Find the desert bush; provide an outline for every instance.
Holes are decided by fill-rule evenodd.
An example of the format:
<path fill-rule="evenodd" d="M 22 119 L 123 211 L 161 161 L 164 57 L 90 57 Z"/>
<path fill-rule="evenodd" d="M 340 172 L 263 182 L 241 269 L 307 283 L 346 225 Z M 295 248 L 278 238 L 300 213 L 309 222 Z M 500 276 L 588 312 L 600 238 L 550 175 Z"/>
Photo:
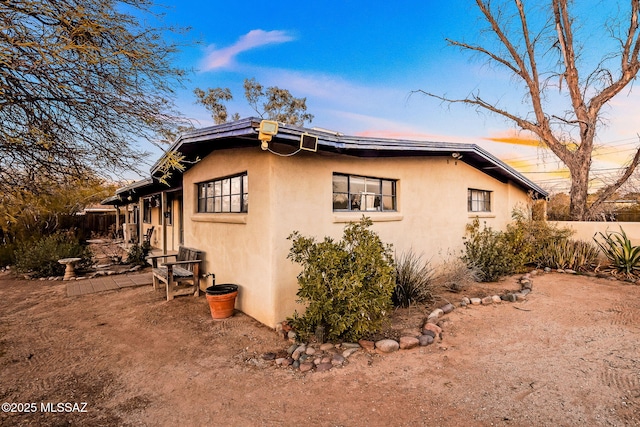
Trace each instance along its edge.
<path fill-rule="evenodd" d="M 610 231 L 603 232 L 598 233 L 594 236 L 594 240 L 611 263 L 614 268 L 621 272 L 629 275 L 640 270 L 640 246 L 634 246 L 631 242 L 622 228 L 620 226 L 620 232 Z M 598 240 L 598 234 L 602 241 Z"/>
<path fill-rule="evenodd" d="M 545 255 L 546 249 L 551 243 L 566 240 L 572 234 L 572 230 L 557 228 L 544 221 L 536 221 L 529 219 L 523 211 L 517 209 L 512 213 L 513 222 L 508 224 L 504 232 L 495 231 L 485 225 L 481 229 L 478 217 L 468 226 L 464 244 L 465 248 L 462 258 L 469 268 L 477 268 L 480 273 L 479 277 L 481 281 L 494 281 L 505 275 L 512 274 L 524 271 L 528 265 L 538 264 Z"/>
<path fill-rule="evenodd" d="M 3 267 L 14 264 L 15 260 L 14 256 L 15 248 L 15 244 L 11 243 L 5 244 L 0 245 L 0 267 Z"/>
<path fill-rule="evenodd" d="M 451 256 L 438 267 L 437 272 L 433 280 L 435 283 L 437 288 L 457 293 L 466 290 L 471 284 L 480 280 L 480 273 L 478 269 L 474 267 L 470 267 L 458 257 L 453 257 Z"/>
<path fill-rule="evenodd" d="M 129 249 L 127 257 L 125 261 L 127 264 L 142 265 L 147 265 L 147 261 L 146 259 L 149 254 L 151 247 L 150 243 L 145 241 L 141 244 L 137 243 L 133 244 Z"/>
<path fill-rule="evenodd" d="M 539 266 L 559 269 L 588 270 L 597 262 L 599 252 L 597 246 L 591 243 L 578 240 L 565 239 L 555 241 L 546 243 L 542 254 L 539 260 Z"/>
<path fill-rule="evenodd" d="M 392 297 L 392 301 L 396 307 L 408 307 L 413 304 L 427 304 L 434 301 L 436 289 L 433 280 L 434 270 L 431 266 L 429 260 L 423 260 L 422 255 L 418 255 L 410 249 L 396 257 L 396 282 Z"/>
<path fill-rule="evenodd" d="M 296 313 L 288 320 L 297 332 L 300 339 L 308 339 L 319 329 L 324 330 L 324 337 L 329 340 L 356 340 L 367 334 L 374 333 L 383 328 L 388 320 L 392 309 L 391 297 L 395 286 L 395 269 L 390 246 L 382 243 L 378 235 L 369 229 L 372 224 L 371 219 L 364 218 L 358 223 L 351 223 L 345 227 L 342 240 L 336 241 L 326 236 L 322 242 L 316 242 L 314 238 L 304 237 L 296 231 L 287 238 L 293 242 L 287 258 L 302 265 L 302 270 L 298 277 L 299 289 L 297 293 L 300 302 L 307 306 L 303 316 Z"/>
<path fill-rule="evenodd" d="M 16 270 L 21 273 L 28 273 L 33 277 L 59 276 L 64 274 L 65 266 L 57 262 L 59 259 L 68 258 L 82 258 L 77 264 L 77 268 L 81 270 L 88 267 L 92 264 L 92 254 L 89 248 L 80 244 L 73 234 L 60 232 L 23 242 L 18 242 L 15 254 L 15 262 Z"/>
<path fill-rule="evenodd" d="M 467 232 L 464 243 L 464 252 L 462 259 L 469 268 L 474 268 L 478 270 L 480 281 L 496 281 L 501 277 L 515 271 L 515 266 L 516 262 L 510 245 L 504 233 L 496 231 L 485 225 L 481 228 L 478 217 L 471 223 L 466 226 Z"/>

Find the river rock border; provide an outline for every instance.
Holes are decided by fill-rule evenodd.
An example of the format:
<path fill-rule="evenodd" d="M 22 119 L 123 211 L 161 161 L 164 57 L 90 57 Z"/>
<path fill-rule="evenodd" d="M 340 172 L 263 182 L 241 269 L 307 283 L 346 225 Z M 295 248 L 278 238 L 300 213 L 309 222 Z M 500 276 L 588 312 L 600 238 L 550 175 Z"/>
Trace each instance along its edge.
<path fill-rule="evenodd" d="M 273 361 L 276 366 L 297 370 L 301 372 L 319 372 L 331 370 L 332 368 L 345 366 L 352 355 L 360 352 L 384 354 L 392 353 L 401 350 L 407 350 L 422 346 L 427 346 L 437 341 L 442 341 L 442 327 L 441 318 L 455 309 L 454 304 L 449 303 L 433 310 L 427 317 L 420 330 L 413 331 L 402 331 L 402 335 L 398 341 L 391 339 L 384 339 L 377 341 L 361 340 L 356 343 L 325 343 L 321 344 L 301 343 L 296 343 L 296 333 L 284 322 L 277 325 L 276 331 L 292 343 L 286 351 L 280 354 L 272 353 L 264 353 L 261 358 L 265 361 Z M 519 291 L 497 295 L 490 295 L 471 298 L 463 297 L 459 304 L 460 308 L 476 305 L 490 305 L 505 302 L 514 302 L 526 300 L 533 287 L 532 277 L 539 273 L 537 269 L 518 278 Z"/>

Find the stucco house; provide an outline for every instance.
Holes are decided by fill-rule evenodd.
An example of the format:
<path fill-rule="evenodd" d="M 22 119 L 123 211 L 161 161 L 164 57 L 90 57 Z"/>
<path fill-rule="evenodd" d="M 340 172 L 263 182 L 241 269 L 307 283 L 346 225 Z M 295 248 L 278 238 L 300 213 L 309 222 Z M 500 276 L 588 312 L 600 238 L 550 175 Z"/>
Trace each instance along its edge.
<path fill-rule="evenodd" d="M 119 189 L 113 199 L 122 204 L 135 203 L 138 217 L 127 221 L 137 223 L 140 236 L 153 225 L 152 245 L 166 251 L 177 250 L 180 244 L 205 251 L 205 259 L 201 271 L 215 273 L 218 283 L 236 283 L 241 290 L 235 307 L 270 327 L 300 308 L 296 303 L 298 266 L 287 259 L 291 241 L 286 238 L 295 230 L 308 236 L 340 238 L 345 225 L 365 215 L 373 221 L 373 229 L 398 252 L 410 249 L 435 260 L 462 247 L 465 226 L 477 217 L 493 228 L 502 229 L 510 220 L 513 209 L 520 204 L 524 205 L 532 198 L 547 198 L 545 191 L 510 167 L 476 145 L 466 144 L 355 137 L 316 128 L 305 128 L 249 118 L 185 133 L 170 147 L 186 156 L 186 171 L 171 176 L 168 186 L 158 182 L 161 160 L 152 169 L 150 178 Z M 201 288 L 211 285 L 202 279 Z"/>

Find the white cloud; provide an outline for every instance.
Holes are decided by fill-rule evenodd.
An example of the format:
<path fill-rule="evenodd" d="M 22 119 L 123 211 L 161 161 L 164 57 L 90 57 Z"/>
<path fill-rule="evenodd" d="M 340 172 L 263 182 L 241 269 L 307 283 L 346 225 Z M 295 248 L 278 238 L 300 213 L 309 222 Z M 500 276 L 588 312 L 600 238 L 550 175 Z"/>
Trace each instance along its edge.
<path fill-rule="evenodd" d="M 202 63 L 202 70 L 205 71 L 227 67 L 233 64 L 235 57 L 241 53 L 247 51 L 263 46 L 273 44 L 278 44 L 288 42 L 294 39 L 291 35 L 284 31 L 275 30 L 271 31 L 265 31 L 260 29 L 256 29 L 240 37 L 236 43 L 228 47 L 216 49 L 214 45 L 210 46 L 207 54 Z"/>

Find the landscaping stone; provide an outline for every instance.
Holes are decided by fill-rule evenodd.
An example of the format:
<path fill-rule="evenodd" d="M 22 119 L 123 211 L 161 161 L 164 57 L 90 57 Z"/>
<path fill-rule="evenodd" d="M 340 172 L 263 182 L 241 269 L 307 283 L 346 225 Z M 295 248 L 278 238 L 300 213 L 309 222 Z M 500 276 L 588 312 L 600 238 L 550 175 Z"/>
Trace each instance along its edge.
<path fill-rule="evenodd" d="M 362 339 L 358 341 L 359 345 L 364 349 L 369 351 L 373 351 L 375 347 L 375 343 L 372 341 Z"/>
<path fill-rule="evenodd" d="M 320 364 L 316 364 L 316 371 L 319 372 L 328 371 L 328 370 L 332 369 L 333 365 L 330 363 L 318 363 Z"/>
<path fill-rule="evenodd" d="M 400 338 L 399 345 L 399 349 L 409 349 L 417 347 L 420 344 L 419 339 L 413 336 L 403 336 Z"/>
<path fill-rule="evenodd" d="M 314 368 L 314 364 L 310 362 L 303 362 L 305 363 L 301 363 L 299 367 L 301 373 L 302 372 L 306 372 L 310 371 Z"/>
<path fill-rule="evenodd" d="M 334 365 L 341 365 L 344 363 L 346 359 L 340 354 L 334 354 L 332 358 L 331 363 Z"/>
<path fill-rule="evenodd" d="M 447 314 L 453 311 L 454 309 L 454 308 L 453 304 L 449 303 L 440 308 L 442 310 L 444 314 Z"/>
<path fill-rule="evenodd" d="M 495 295 L 494 295 L 491 297 L 494 303 L 500 303 L 502 301 L 500 297 L 501 296 Z"/>
<path fill-rule="evenodd" d="M 398 350 L 399 348 L 399 344 L 397 341 L 389 339 L 382 339 L 384 340 L 377 341 L 375 344 L 376 349 L 377 349 L 381 352 L 386 353 L 390 353 Z"/>
<path fill-rule="evenodd" d="M 354 348 L 359 349 L 360 347 L 361 346 L 357 343 L 342 343 L 341 346 L 341 348 L 346 349 L 350 349 Z"/>
<path fill-rule="evenodd" d="M 342 352 L 342 356 L 346 359 L 356 352 L 359 351 L 360 347 L 356 348 L 349 348 L 345 350 Z"/>
<path fill-rule="evenodd" d="M 334 344 L 330 343 L 325 343 L 321 345 L 320 348 L 321 351 L 327 351 L 331 349 L 335 349 L 335 348 Z"/>
<path fill-rule="evenodd" d="M 288 355 L 290 356 L 298 347 L 298 345 L 296 344 L 292 344 L 287 350 Z"/>
<path fill-rule="evenodd" d="M 436 309 L 434 310 L 433 310 L 429 316 L 429 317 L 433 316 L 438 318 L 444 315 L 444 311 L 441 309 Z"/>
<path fill-rule="evenodd" d="M 428 323 L 423 326 L 423 331 L 425 330 L 429 330 L 433 332 L 434 332 L 436 337 L 439 337 L 442 332 L 442 328 L 434 324 Z"/>
<path fill-rule="evenodd" d="M 470 301 L 471 305 L 480 305 L 482 303 L 482 299 L 480 298 L 470 298 Z"/>
<path fill-rule="evenodd" d="M 494 302 L 491 296 L 488 296 L 481 299 L 481 303 L 484 305 L 490 305 Z"/>
<path fill-rule="evenodd" d="M 420 347 L 421 346 L 426 346 L 432 344 L 434 341 L 434 336 L 428 335 L 422 335 L 422 336 L 418 338 Z"/>
<path fill-rule="evenodd" d="M 424 329 L 422 332 L 423 336 L 432 336 L 430 337 L 434 338 L 436 337 L 436 333 L 433 331 L 429 329 Z"/>
<path fill-rule="evenodd" d="M 315 354 L 316 353 L 316 349 L 312 347 L 308 347 L 305 352 L 306 352 L 306 354 L 310 356 Z"/>

